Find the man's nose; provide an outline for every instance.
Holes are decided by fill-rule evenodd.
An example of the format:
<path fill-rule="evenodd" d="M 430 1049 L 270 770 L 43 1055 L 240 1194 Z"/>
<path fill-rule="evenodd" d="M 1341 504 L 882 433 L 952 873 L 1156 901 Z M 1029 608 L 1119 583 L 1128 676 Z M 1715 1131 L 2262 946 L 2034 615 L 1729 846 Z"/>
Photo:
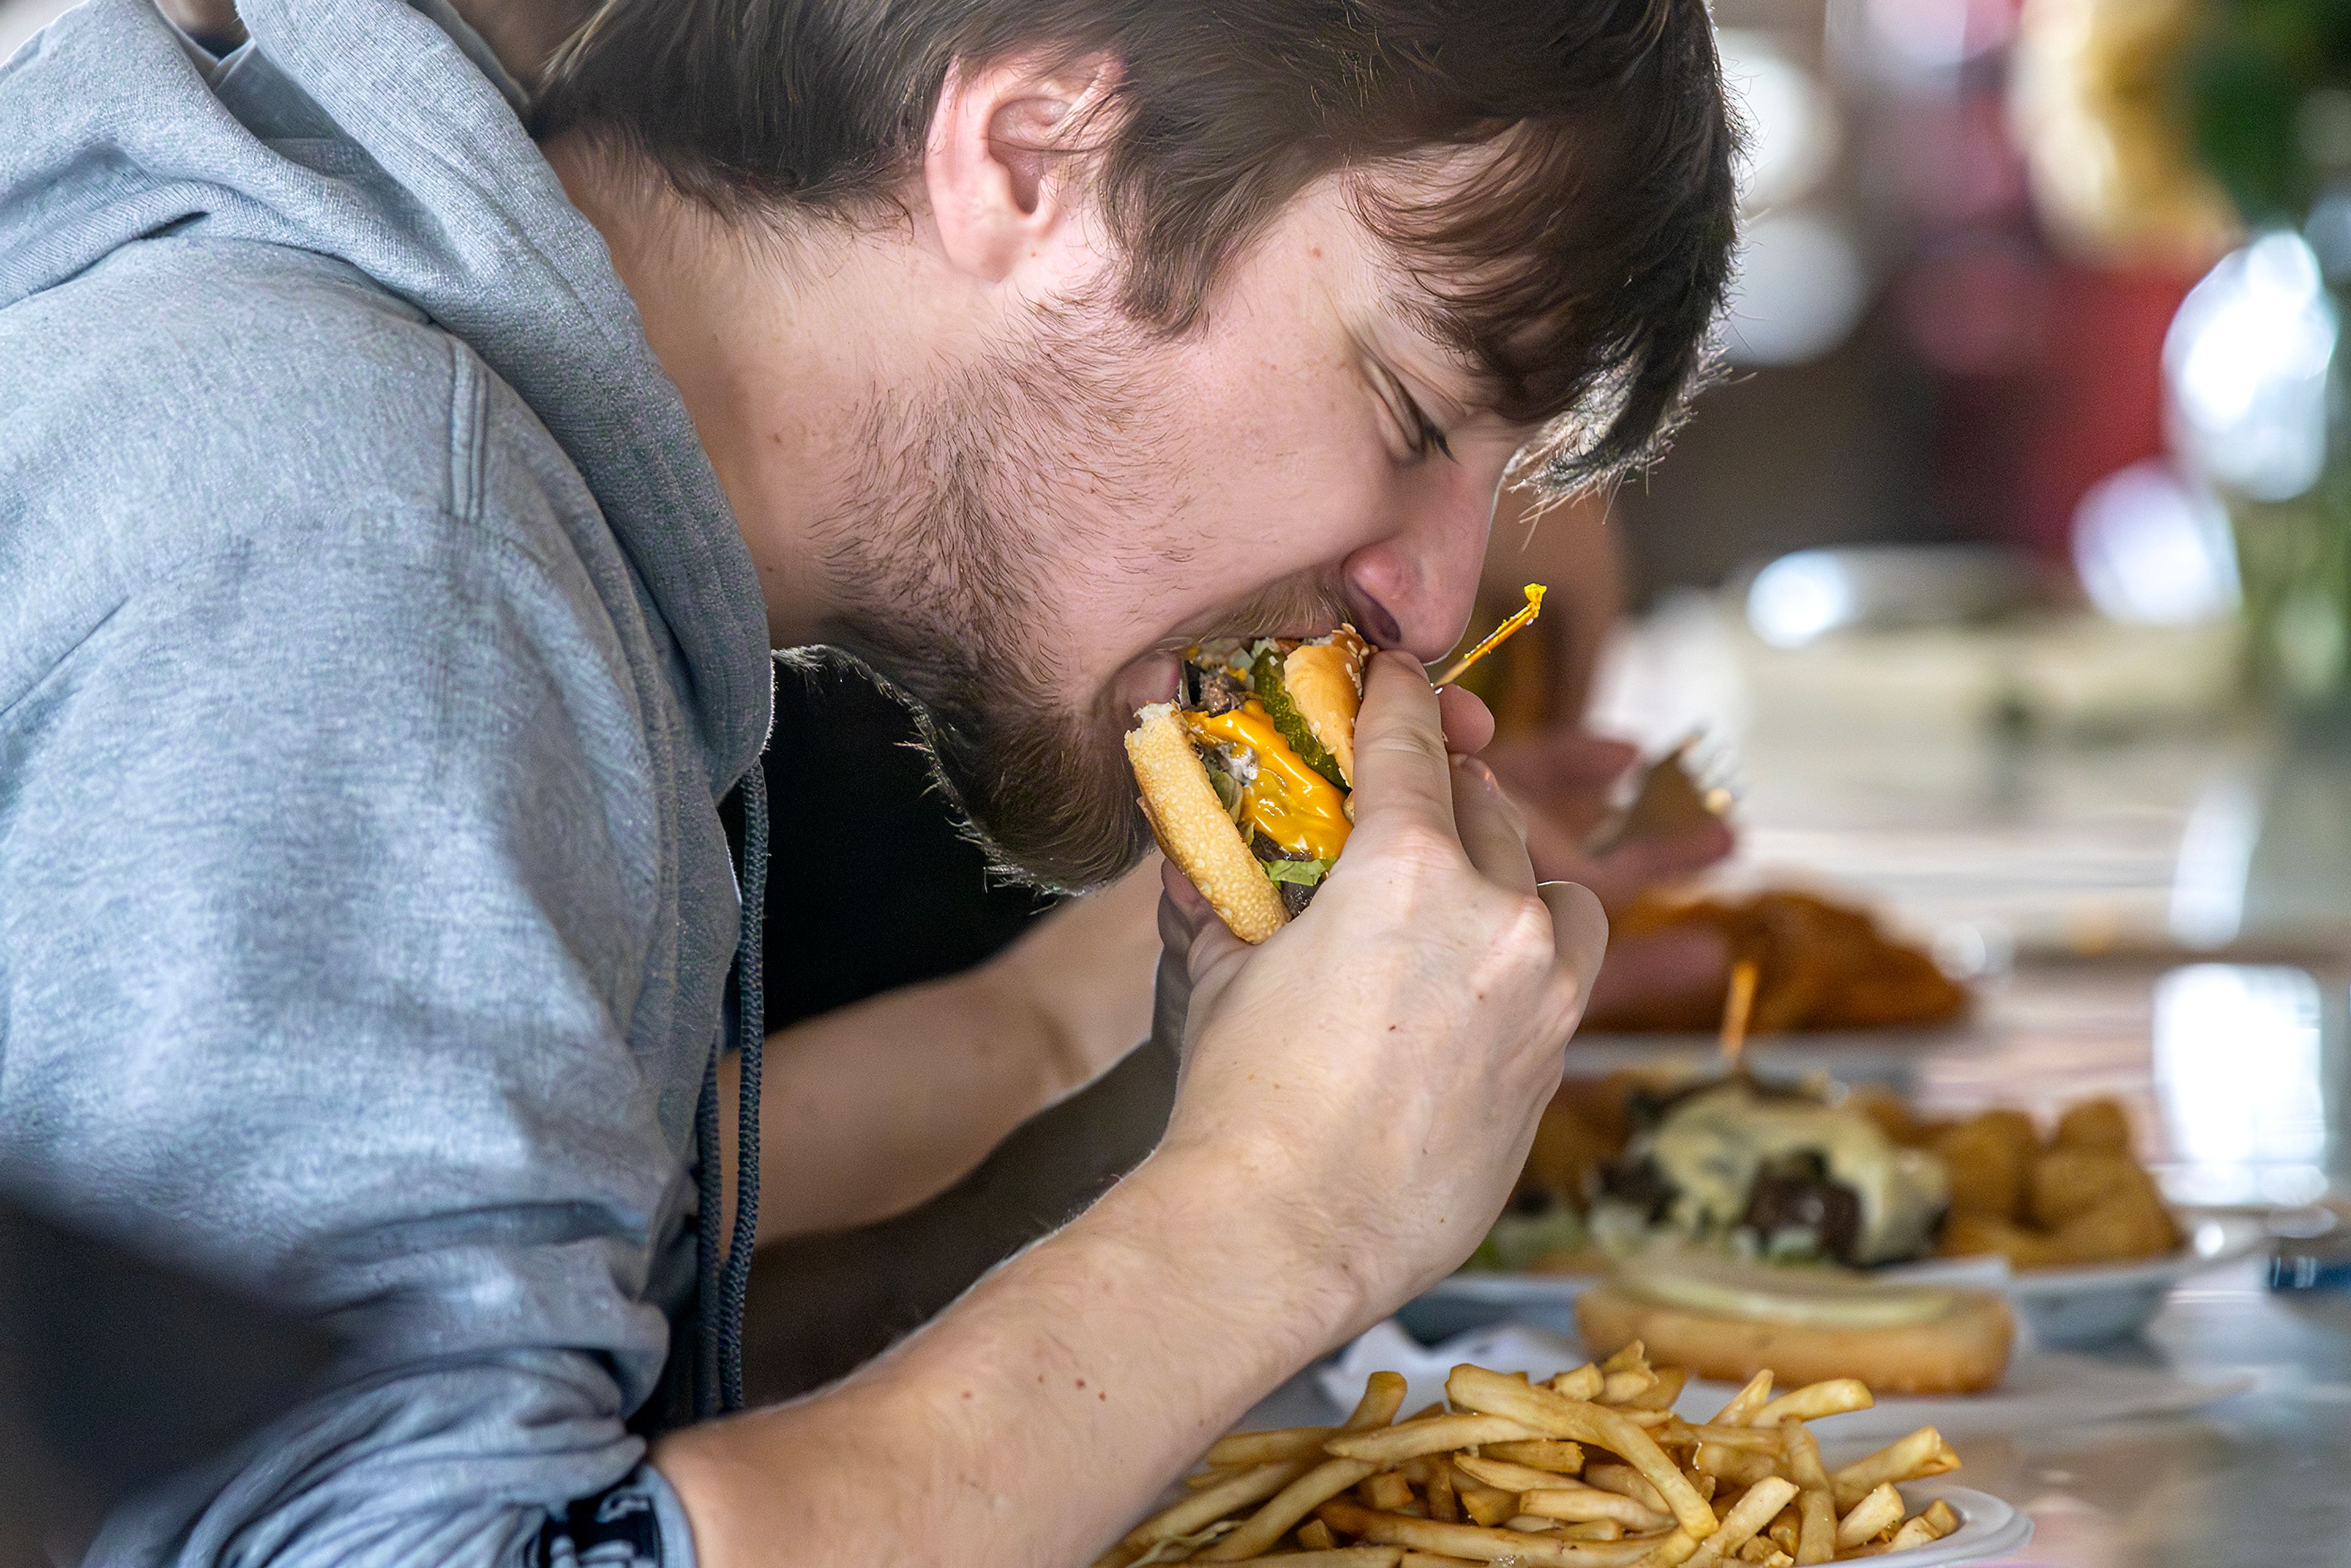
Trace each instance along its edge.
<path fill-rule="evenodd" d="M 1346 591 L 1357 626 L 1383 646 L 1400 648 L 1426 663 L 1439 659 L 1458 643 L 1473 613 L 1500 475 L 1474 473 L 1468 466 L 1447 460 L 1426 465 L 1426 479 L 1406 500 L 1406 521 L 1398 530 L 1350 556 L 1344 569 Z"/>

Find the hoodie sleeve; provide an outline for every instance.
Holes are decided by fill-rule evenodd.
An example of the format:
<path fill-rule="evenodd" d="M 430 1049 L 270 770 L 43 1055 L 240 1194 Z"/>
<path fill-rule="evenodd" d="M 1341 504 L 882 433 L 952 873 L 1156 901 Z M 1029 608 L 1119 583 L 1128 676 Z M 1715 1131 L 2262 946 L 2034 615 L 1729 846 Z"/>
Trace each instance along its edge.
<path fill-rule="evenodd" d="M 297 1311 L 332 1330 L 344 1348 L 327 1387 L 207 1469 L 152 1492 L 111 1518 L 90 1560 L 141 1564 L 691 1563 L 681 1512 L 623 1422 L 658 1380 L 670 1333 L 662 1306 L 690 1197 L 675 1077 L 632 1053 L 629 1025 L 658 956 L 664 798 L 621 641 L 578 563 L 470 519 L 360 494 L 329 527 L 277 524 L 206 545 L 130 594 L 0 717 L 0 1168 L 52 1210 Z"/>

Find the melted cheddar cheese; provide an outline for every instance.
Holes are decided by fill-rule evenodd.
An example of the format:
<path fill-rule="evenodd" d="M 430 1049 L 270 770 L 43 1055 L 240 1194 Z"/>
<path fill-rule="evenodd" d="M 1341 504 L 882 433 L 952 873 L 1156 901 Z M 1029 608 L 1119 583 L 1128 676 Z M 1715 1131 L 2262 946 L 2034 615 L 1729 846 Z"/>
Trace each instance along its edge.
<path fill-rule="evenodd" d="M 1338 858 L 1352 827 L 1345 814 L 1345 793 L 1307 765 L 1282 737 L 1259 701 L 1251 699 L 1236 711 L 1215 716 L 1186 712 L 1182 716 L 1195 737 L 1211 743 L 1244 746 L 1257 756 L 1258 778 L 1243 789 L 1241 817 L 1289 852 L 1327 860 Z"/>

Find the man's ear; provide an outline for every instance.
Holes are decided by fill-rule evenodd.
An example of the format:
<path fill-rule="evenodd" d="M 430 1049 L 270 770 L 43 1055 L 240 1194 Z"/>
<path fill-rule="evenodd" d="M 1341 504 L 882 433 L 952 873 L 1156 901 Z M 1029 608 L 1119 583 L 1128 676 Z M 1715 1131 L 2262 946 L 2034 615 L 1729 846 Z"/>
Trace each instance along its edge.
<path fill-rule="evenodd" d="M 924 157 L 923 178 L 934 222 L 950 265 L 989 282 L 1001 281 L 1044 242 L 1067 235 L 1077 189 L 1076 162 L 1102 134 L 1101 107 L 1118 81 L 1117 61 L 1105 54 L 1071 59 L 1031 53 L 973 68 L 957 60 L 948 72 L 932 122 Z"/>

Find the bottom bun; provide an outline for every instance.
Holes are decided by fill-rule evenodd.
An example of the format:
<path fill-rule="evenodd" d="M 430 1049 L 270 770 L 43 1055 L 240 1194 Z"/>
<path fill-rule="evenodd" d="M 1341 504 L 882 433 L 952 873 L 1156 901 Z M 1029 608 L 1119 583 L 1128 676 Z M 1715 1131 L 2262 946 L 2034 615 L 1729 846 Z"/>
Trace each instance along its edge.
<path fill-rule="evenodd" d="M 1289 918 L 1279 892 L 1247 845 L 1218 799 L 1175 709 L 1167 704 L 1141 709 L 1138 727 L 1126 737 L 1125 745 L 1141 793 L 1140 804 L 1164 852 L 1183 872 L 1238 936 L 1253 945 L 1269 939 Z"/>
<path fill-rule="evenodd" d="M 2013 1339 L 2013 1319 L 2005 1300 L 1988 1291 L 1950 1290 L 1949 1310 L 1924 1321 L 1875 1327 L 1835 1326 L 1771 1320 L 1657 1302 L 1613 1281 L 1586 1290 L 1575 1301 L 1578 1324 L 1587 1349 L 1597 1357 L 1640 1339 L 1654 1364 L 1686 1367 L 1700 1378 L 1741 1385 L 1767 1368 L 1782 1388 L 1841 1377 L 1858 1378 L 1877 1394 L 1920 1395 L 1980 1392 L 1997 1385 L 2006 1369 Z"/>

